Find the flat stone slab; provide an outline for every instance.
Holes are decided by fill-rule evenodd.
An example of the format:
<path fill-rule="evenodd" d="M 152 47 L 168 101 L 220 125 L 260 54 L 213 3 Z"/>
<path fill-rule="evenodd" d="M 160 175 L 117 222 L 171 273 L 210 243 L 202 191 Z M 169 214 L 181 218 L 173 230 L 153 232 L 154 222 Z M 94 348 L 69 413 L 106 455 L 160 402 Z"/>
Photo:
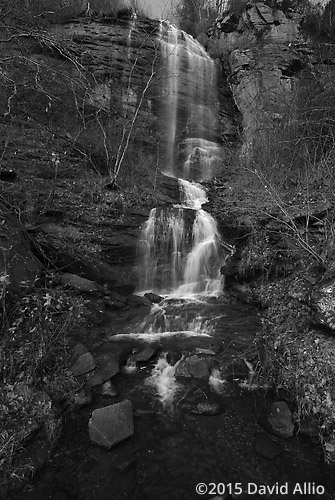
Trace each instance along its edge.
<path fill-rule="evenodd" d="M 95 362 L 97 367 L 97 371 L 90 377 L 88 378 L 87 382 L 90 387 L 94 387 L 102 384 L 111 378 L 119 372 L 119 362 L 116 356 L 112 353 L 105 353 L 101 354 L 95 358 Z"/>
<path fill-rule="evenodd" d="M 105 448 L 110 449 L 122 441 L 133 435 L 134 431 L 132 403 L 128 400 L 121 401 L 122 402 L 94 410 L 88 425 L 89 425 L 89 433 L 91 441 L 96 444 Z"/>

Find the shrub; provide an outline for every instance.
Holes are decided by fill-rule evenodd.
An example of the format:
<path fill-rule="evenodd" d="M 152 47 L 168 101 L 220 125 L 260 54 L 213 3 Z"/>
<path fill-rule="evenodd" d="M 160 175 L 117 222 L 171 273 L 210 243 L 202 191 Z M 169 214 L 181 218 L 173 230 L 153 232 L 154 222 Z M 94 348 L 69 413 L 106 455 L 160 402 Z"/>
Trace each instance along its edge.
<path fill-rule="evenodd" d="M 20 452 L 33 433 L 42 428 L 50 444 L 55 439 L 59 422 L 53 409 L 53 402 L 59 402 L 66 408 L 73 407 L 75 394 L 78 389 L 78 383 L 67 370 L 70 358 L 69 331 L 80 320 L 82 312 L 81 300 L 72 298 L 64 289 L 45 288 L 36 290 L 23 297 L 12 314 L 8 324 L 1 333 L 0 346 L 0 429 L 0 463 L 1 467 L 0 486 L 15 478 L 19 480 L 24 478 L 33 471 L 31 464 Z"/>

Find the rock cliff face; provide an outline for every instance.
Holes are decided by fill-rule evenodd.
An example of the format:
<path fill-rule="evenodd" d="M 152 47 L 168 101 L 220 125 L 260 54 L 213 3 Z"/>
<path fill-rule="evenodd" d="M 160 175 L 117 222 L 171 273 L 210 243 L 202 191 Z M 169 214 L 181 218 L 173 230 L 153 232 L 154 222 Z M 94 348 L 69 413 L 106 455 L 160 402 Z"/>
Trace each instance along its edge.
<path fill-rule="evenodd" d="M 54 28 L 53 35 L 58 38 L 66 40 L 68 46 L 76 55 L 89 83 L 85 97 L 86 103 L 98 110 L 102 110 L 115 115 L 131 118 L 141 101 L 139 121 L 147 125 L 154 116 L 154 110 L 160 94 L 160 87 L 159 70 L 161 63 L 158 34 L 159 30 L 159 22 L 147 19 L 104 19 L 79 18 Z"/>
<path fill-rule="evenodd" d="M 212 55 L 221 59 L 224 70 L 228 72 L 228 80 L 237 106 L 243 117 L 244 143 L 244 153 L 251 153 L 254 147 L 261 141 L 269 129 L 285 121 L 295 119 L 297 111 L 296 105 L 301 83 L 306 77 L 313 78 L 306 55 L 306 45 L 300 35 L 300 16 L 290 9 L 285 12 L 275 8 L 271 8 L 262 3 L 258 2 L 253 4 L 247 4 L 244 11 L 238 15 L 233 12 L 223 12 L 217 19 L 215 24 L 209 31 L 209 38 L 208 49 Z"/>

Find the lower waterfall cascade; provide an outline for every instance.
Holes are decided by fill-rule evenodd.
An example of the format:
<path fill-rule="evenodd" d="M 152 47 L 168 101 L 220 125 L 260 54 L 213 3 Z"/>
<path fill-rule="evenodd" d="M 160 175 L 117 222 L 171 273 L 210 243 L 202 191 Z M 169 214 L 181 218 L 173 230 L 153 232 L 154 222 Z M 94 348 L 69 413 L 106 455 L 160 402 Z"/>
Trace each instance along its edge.
<path fill-rule="evenodd" d="M 206 192 L 200 184 L 194 183 L 183 179 L 179 179 L 182 200 L 180 205 L 176 205 L 171 208 L 159 209 L 155 208 L 151 210 L 149 218 L 143 228 L 140 241 L 141 269 L 145 271 L 140 281 L 140 291 L 152 290 L 158 293 L 169 294 L 179 297 L 191 294 L 216 295 L 222 293 L 223 279 L 220 270 L 228 256 L 234 252 L 233 247 L 223 243 L 214 218 L 200 207 L 207 202 Z"/>
<path fill-rule="evenodd" d="M 161 302 L 152 306 L 149 315 L 132 327 L 137 329 L 129 334 L 136 338 L 145 339 L 149 342 L 166 337 L 170 338 L 211 337 L 214 326 L 211 308 L 207 308 L 207 301 L 212 298 L 218 299 L 223 295 L 224 277 L 220 271 L 228 256 L 234 254 L 234 248 L 223 242 L 214 218 L 201 207 L 208 201 L 205 190 L 200 184 L 183 179 L 179 179 L 181 198 L 180 204 L 162 209 L 153 208 L 143 228 L 139 244 L 140 252 L 140 292 L 145 293 L 150 291 L 163 296 Z M 179 361 L 174 365 L 169 364 L 164 351 L 158 360 L 148 381 L 150 385 L 155 387 L 164 408 L 170 410 L 173 406 L 174 395 L 178 389 L 175 374 Z"/>

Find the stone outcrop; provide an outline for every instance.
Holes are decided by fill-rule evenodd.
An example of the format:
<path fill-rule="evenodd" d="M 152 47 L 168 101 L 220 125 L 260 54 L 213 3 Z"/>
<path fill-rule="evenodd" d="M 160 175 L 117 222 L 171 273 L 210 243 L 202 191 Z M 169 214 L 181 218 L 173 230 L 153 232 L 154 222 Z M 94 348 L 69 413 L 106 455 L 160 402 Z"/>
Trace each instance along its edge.
<path fill-rule="evenodd" d="M 271 8 L 260 2 L 246 4 L 245 10 L 241 14 L 225 11 L 219 16 L 214 25 L 208 32 L 209 36 L 208 49 L 212 55 L 221 59 L 224 70 L 228 75 L 228 81 L 234 97 L 235 102 L 242 115 L 244 138 L 244 153 L 251 153 L 255 147 L 261 145 L 269 130 L 289 121 L 294 121 L 298 112 L 297 104 L 300 82 L 304 79 L 313 77 L 308 65 L 308 61 L 306 57 L 306 48 L 299 31 L 301 19 L 299 15 L 290 9 L 284 12 L 276 8 Z"/>
<path fill-rule="evenodd" d="M 54 36 L 67 39 L 70 49 L 76 54 L 87 76 L 87 81 L 91 84 L 86 97 L 86 102 L 95 108 L 126 117 L 132 116 L 150 77 L 158 68 L 160 64 L 157 36 L 159 25 L 158 21 L 144 19 L 133 21 L 129 20 L 104 18 L 100 19 L 79 18 L 54 28 Z M 141 107 L 141 116 L 148 122 L 148 117 L 152 114 L 155 100 L 159 94 L 158 79 L 155 79 L 145 91 L 145 97 Z"/>

